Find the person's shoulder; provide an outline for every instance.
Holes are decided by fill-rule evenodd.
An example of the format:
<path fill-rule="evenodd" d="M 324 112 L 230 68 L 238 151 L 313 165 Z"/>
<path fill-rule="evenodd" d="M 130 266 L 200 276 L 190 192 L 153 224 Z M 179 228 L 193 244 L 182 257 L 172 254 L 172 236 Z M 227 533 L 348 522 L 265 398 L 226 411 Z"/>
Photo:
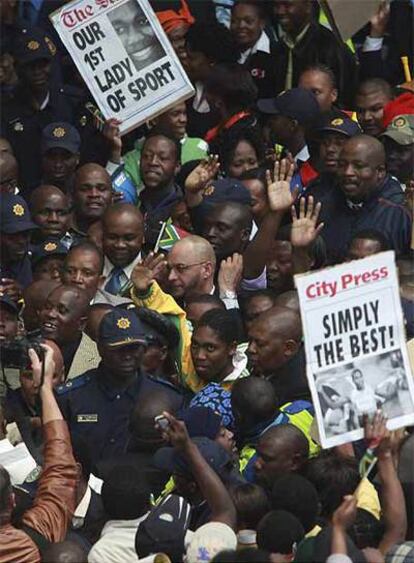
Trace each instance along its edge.
<path fill-rule="evenodd" d="M 55 393 L 59 396 L 63 396 L 82 388 L 91 384 L 95 380 L 96 369 L 92 369 L 74 378 L 69 380 L 55 388 Z"/>

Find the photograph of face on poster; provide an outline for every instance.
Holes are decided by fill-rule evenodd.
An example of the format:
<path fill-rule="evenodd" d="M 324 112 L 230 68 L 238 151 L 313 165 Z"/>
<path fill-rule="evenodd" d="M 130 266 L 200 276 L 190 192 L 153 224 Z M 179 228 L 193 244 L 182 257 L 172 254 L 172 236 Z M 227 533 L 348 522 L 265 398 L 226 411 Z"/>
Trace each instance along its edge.
<path fill-rule="evenodd" d="M 135 67 L 137 72 L 151 65 L 166 55 L 166 54 L 161 44 L 155 35 L 149 22 L 136 0 L 129 0 L 129 1 L 114 9 L 108 13 L 108 18 Z"/>
<path fill-rule="evenodd" d="M 407 378 L 400 349 L 369 358 L 365 358 L 319 374 L 316 379 L 316 385 L 323 418 L 325 434 L 329 437 L 363 428 L 363 421 L 364 415 L 372 418 L 377 410 L 381 409 L 389 420 L 406 415 L 413 411 L 413 404 L 409 390 Z"/>

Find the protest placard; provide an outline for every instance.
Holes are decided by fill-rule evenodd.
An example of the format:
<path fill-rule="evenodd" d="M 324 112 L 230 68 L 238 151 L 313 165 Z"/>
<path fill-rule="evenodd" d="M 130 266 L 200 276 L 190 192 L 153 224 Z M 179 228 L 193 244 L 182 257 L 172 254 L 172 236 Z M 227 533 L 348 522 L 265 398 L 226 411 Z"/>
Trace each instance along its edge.
<path fill-rule="evenodd" d="M 125 133 L 190 96 L 195 92 L 157 18 L 147 0 L 73 0 L 51 14 L 50 18 L 58 33 L 105 118 L 115 117 L 123 122 L 120 127 L 121 134 Z"/>
<path fill-rule="evenodd" d="M 393 429 L 414 423 L 414 383 L 408 359 L 394 252 L 389 251 L 308 274 L 294 276 L 299 296 L 307 362 L 307 376 L 315 408 L 321 445 L 326 448 L 362 438 L 363 432 L 362 420 L 365 414 L 371 417 L 380 407 L 388 418 L 387 427 Z"/>

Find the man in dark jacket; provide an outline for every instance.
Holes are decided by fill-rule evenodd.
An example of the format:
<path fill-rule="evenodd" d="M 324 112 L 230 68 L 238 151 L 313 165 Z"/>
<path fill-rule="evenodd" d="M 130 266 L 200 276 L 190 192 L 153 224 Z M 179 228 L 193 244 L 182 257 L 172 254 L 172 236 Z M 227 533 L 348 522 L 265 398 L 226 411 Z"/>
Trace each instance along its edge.
<path fill-rule="evenodd" d="M 321 220 L 326 224 L 321 232 L 326 244 L 330 263 L 337 263 L 344 259 L 349 244 L 355 233 L 361 230 L 373 228 L 382 232 L 386 237 L 390 246 L 398 254 L 402 254 L 408 250 L 411 233 L 411 219 L 409 213 L 403 206 L 403 192 L 399 182 L 386 173 L 384 148 L 377 139 L 363 134 L 347 140 L 339 156 L 337 177 L 322 175 L 314 184 L 309 186 L 308 193 L 322 203 Z"/>
<path fill-rule="evenodd" d="M 279 25 L 278 40 L 274 49 L 274 58 L 277 62 L 278 66 L 276 93 L 297 86 L 300 74 L 306 68 L 317 63 L 324 64 L 333 70 L 336 78 L 341 100 L 346 105 L 351 105 L 354 90 L 356 74 L 356 65 L 354 56 L 345 44 L 339 42 L 332 32 L 325 27 L 312 20 L 312 0 L 274 0 L 273 5 L 273 13 Z"/>

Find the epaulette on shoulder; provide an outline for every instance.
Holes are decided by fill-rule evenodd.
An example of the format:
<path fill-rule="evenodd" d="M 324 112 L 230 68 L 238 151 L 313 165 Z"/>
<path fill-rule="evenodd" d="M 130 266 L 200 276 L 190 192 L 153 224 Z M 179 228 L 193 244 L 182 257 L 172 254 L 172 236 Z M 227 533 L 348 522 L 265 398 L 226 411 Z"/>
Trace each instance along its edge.
<path fill-rule="evenodd" d="M 58 396 L 63 395 L 71 391 L 82 387 L 88 383 L 91 379 L 91 374 L 87 373 L 84 374 L 70 380 L 63 384 L 56 387 L 55 391 Z"/>

